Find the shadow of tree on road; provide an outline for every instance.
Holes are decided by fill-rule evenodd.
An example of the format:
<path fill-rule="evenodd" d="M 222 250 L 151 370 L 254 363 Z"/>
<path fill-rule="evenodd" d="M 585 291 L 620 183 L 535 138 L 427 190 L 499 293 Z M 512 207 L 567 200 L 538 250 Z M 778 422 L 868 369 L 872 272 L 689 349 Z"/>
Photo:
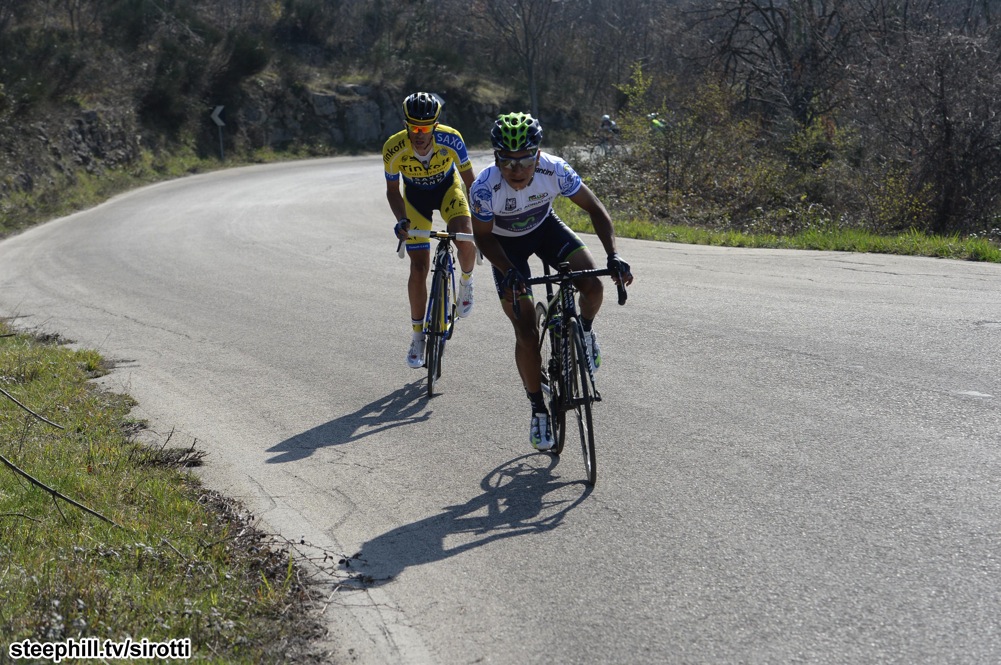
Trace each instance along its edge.
<path fill-rule="evenodd" d="M 430 412 L 424 399 L 425 393 L 422 381 L 418 380 L 403 387 L 350 413 L 313 428 L 279 443 L 267 450 L 272 456 L 267 460 L 267 464 L 280 464 L 308 458 L 317 449 L 349 443 L 373 434 L 398 427 L 428 420 Z"/>
<path fill-rule="evenodd" d="M 351 572 L 355 585 L 342 585 L 345 590 L 362 586 L 380 585 L 392 580 L 407 568 L 442 560 L 502 539 L 549 531 L 558 527 L 568 513 L 588 497 L 592 488 L 582 481 L 562 482 L 551 473 L 559 462 L 558 457 L 547 455 L 549 465 L 541 467 L 528 463 L 529 459 L 538 459 L 537 453 L 517 458 L 491 471 L 481 482 L 483 493 L 460 505 L 446 507 L 442 513 L 396 528 L 365 543 L 358 554 L 341 561 L 342 568 Z M 582 485 L 582 492 L 578 497 L 547 500 L 548 495 L 571 485 Z"/>

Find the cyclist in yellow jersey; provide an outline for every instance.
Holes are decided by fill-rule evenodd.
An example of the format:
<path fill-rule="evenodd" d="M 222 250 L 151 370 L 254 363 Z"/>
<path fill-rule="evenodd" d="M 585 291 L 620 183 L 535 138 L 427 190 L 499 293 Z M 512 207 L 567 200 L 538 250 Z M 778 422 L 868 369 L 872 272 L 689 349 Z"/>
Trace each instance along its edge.
<path fill-rule="evenodd" d="M 423 325 L 427 296 L 427 278 L 430 268 L 430 241 L 425 238 L 409 238 L 408 229 L 432 230 L 432 212 L 438 209 L 450 232 L 472 233 L 470 212 L 466 192 L 473 182 L 472 166 L 461 134 L 455 129 L 438 123 L 442 105 L 435 96 L 426 92 L 418 92 L 408 96 L 403 103 L 405 129 L 391 136 L 386 142 L 383 150 L 388 202 L 397 221 L 394 231 L 397 237 L 406 241 L 406 248 L 411 262 L 408 289 L 413 334 L 407 357 L 409 367 L 418 368 L 424 366 L 424 344 Z M 464 317 L 470 313 L 473 303 L 473 287 L 472 274 L 475 264 L 476 250 L 472 242 L 456 242 L 461 275 L 457 296 L 457 316 Z"/>

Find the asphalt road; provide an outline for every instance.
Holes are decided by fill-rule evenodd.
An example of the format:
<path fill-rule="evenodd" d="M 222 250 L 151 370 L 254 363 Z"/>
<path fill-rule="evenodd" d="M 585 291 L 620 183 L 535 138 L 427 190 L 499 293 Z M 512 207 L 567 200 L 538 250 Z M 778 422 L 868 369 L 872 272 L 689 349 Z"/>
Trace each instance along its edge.
<path fill-rule="evenodd" d="M 139 400 L 138 414 L 182 446 L 193 440 L 210 455 L 200 473 L 208 485 L 243 500 L 269 529 L 343 555 L 361 554 L 348 571 L 373 577 L 370 588 L 332 591 L 326 613 L 343 663 L 988 663 L 1001 661 L 1001 266 L 925 258 L 703 247 L 621 240 L 620 249 L 637 274 L 626 307 L 609 297 L 596 324 L 605 362 L 597 377 L 604 400 L 595 408 L 600 480 L 592 492 L 583 483 L 583 461 L 571 446 L 559 461 L 527 444 L 529 410 L 513 365 L 513 336 L 491 292 L 487 266 L 478 267 L 477 305 L 447 349 L 439 396 L 426 400 L 423 373 L 405 366 L 410 321 L 404 291 L 407 265 L 396 256 L 378 156 L 235 169 L 151 186 L 0 242 L 0 316 L 15 316 L 18 325 L 63 335 L 120 363 L 104 383 Z"/>

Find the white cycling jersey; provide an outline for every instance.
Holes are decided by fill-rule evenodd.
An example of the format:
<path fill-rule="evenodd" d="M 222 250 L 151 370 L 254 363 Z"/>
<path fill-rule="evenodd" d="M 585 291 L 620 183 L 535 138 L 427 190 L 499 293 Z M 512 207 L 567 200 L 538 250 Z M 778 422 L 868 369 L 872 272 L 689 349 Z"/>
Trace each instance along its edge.
<path fill-rule="evenodd" d="M 551 213 L 553 201 L 559 196 L 570 197 L 577 193 L 582 184 L 580 177 L 566 161 L 559 157 L 541 151 L 534 177 L 523 190 L 515 190 L 505 182 L 496 164 L 481 171 L 470 189 L 470 195 L 473 219 L 482 222 L 493 222 L 493 234 L 510 237 L 524 235 L 535 229 Z"/>

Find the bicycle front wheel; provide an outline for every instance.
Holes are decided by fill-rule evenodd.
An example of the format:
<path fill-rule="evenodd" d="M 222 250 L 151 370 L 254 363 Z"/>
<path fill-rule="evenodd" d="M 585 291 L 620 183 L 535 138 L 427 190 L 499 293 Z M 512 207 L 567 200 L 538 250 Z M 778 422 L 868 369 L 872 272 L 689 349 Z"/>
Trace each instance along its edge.
<path fill-rule="evenodd" d="M 441 357 L 443 352 L 445 336 L 445 298 L 446 294 L 442 284 L 443 280 L 436 271 L 432 280 L 428 309 L 428 318 L 426 325 L 425 361 L 427 372 L 427 392 L 428 398 L 433 397 L 435 380 L 441 376 Z"/>
<path fill-rule="evenodd" d="M 577 421 L 588 483 L 594 485 L 597 479 L 597 471 L 595 441 L 592 416 L 593 392 L 591 388 L 591 377 L 588 365 L 586 346 L 584 342 L 584 333 L 578 320 L 573 320 L 570 327 L 573 343 L 571 347 L 572 355 L 572 375 L 570 400 Z"/>
<path fill-rule="evenodd" d="M 540 353 L 542 360 L 541 366 L 544 374 L 543 380 L 549 388 L 549 393 L 547 406 L 549 410 L 554 444 L 550 452 L 556 455 L 561 454 L 565 439 L 565 423 L 566 415 L 560 403 L 560 382 L 561 372 L 559 360 L 560 356 L 560 351 L 555 330 L 549 330 L 550 326 L 546 304 L 540 301 L 536 306 L 537 317 L 540 330 Z"/>

